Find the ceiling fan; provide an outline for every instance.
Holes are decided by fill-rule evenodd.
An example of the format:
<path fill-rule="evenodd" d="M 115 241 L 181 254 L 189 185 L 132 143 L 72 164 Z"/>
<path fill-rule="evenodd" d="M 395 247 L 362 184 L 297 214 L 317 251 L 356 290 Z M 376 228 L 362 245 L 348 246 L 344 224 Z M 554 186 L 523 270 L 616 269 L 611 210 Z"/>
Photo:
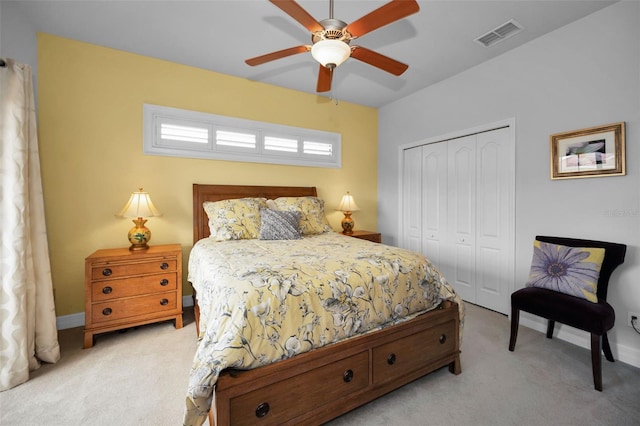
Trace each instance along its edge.
<path fill-rule="evenodd" d="M 300 53 L 311 52 L 314 59 L 320 63 L 316 92 L 326 92 L 331 90 L 333 70 L 347 59 L 351 57 L 398 76 L 405 72 L 409 66 L 400 62 L 362 46 L 350 45 L 351 41 L 388 24 L 404 18 L 419 11 L 419 6 L 415 0 L 393 0 L 355 21 L 349 24 L 333 18 L 333 0 L 330 0 L 330 18 L 318 21 L 312 16 L 294 0 L 268 0 L 305 27 L 311 34 L 312 45 L 304 45 L 288 48 L 245 60 L 249 66 L 254 66 Z"/>

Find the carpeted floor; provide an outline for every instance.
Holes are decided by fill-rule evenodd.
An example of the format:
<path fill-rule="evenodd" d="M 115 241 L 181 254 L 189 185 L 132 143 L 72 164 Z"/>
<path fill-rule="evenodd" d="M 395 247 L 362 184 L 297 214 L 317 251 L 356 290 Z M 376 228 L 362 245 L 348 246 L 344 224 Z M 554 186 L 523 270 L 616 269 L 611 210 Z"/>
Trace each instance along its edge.
<path fill-rule="evenodd" d="M 331 422 L 332 426 L 367 425 L 472 425 L 476 426 L 523 425 L 640 425 L 640 370 L 620 362 L 610 363 L 603 359 L 603 393 L 593 390 L 590 351 L 556 339 L 548 340 L 540 333 L 521 326 L 515 353 L 507 351 L 509 324 L 505 316 L 468 304 L 465 333 L 462 349 L 462 374 L 454 376 L 444 368 Z M 187 379 L 196 342 L 192 311 L 185 311 L 185 328 L 177 330 L 168 322 L 98 336 L 94 348 L 82 350 L 82 328 L 75 328 L 59 332 L 63 358 L 55 365 L 44 365 L 33 373 L 30 381 L 11 390 L 0 393 L 0 425 L 181 425 Z"/>

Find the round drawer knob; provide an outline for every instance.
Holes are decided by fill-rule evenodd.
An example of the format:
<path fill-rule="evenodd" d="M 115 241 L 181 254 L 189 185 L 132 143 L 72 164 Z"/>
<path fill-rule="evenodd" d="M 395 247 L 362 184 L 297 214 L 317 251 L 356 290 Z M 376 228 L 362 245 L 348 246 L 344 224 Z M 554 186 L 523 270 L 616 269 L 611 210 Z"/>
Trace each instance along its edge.
<path fill-rule="evenodd" d="M 163 286 L 167 286 L 169 284 L 169 280 L 167 279 L 163 279 L 160 281 L 160 285 Z"/>
<path fill-rule="evenodd" d="M 104 270 L 103 268 L 102 275 L 104 276 L 108 276 L 112 275 L 112 270 L 109 268 L 105 268 Z"/>
<path fill-rule="evenodd" d="M 396 360 L 396 356 L 393 352 L 392 354 L 389 354 L 387 358 L 387 362 L 390 366 L 391 365 L 395 364 Z"/>
<path fill-rule="evenodd" d="M 102 293 L 104 294 L 108 294 L 112 293 L 112 288 L 109 286 L 102 288 Z"/>
<path fill-rule="evenodd" d="M 267 415 L 270 409 L 270 407 L 268 403 L 265 402 L 260 404 L 256 407 L 255 413 L 256 417 L 261 418 Z"/>
<path fill-rule="evenodd" d="M 164 262 L 163 262 L 160 267 L 163 270 L 165 270 L 169 268 L 169 267 L 168 263 Z"/>
<path fill-rule="evenodd" d="M 164 298 L 162 300 L 161 298 L 160 305 L 166 306 L 164 305 L 167 305 L 169 303 L 168 299 Z"/>
<path fill-rule="evenodd" d="M 440 344 L 444 344 L 446 342 L 447 338 L 445 334 L 442 334 L 439 338 L 439 340 Z"/>
<path fill-rule="evenodd" d="M 343 381 L 347 383 L 352 381 L 354 376 L 354 374 L 352 370 L 350 369 L 348 370 L 346 370 L 343 374 Z"/>
<path fill-rule="evenodd" d="M 112 309 L 110 308 L 105 308 L 104 310 L 103 308 L 102 314 L 106 316 L 111 315 L 112 311 Z"/>

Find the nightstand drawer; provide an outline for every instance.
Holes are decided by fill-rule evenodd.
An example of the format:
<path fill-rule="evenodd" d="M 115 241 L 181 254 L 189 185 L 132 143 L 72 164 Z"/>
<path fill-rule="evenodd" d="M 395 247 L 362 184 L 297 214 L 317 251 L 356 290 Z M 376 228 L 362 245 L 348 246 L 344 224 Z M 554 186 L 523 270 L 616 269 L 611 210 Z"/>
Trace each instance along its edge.
<path fill-rule="evenodd" d="M 153 273 L 176 271 L 177 267 L 177 260 L 160 257 L 153 259 L 147 259 L 143 262 L 138 263 L 126 262 L 106 262 L 99 264 L 93 264 L 91 272 L 91 279 L 94 280 L 124 277 Z"/>
<path fill-rule="evenodd" d="M 152 313 L 160 315 L 165 312 L 176 310 L 177 306 L 177 301 L 176 292 L 168 292 L 145 296 L 113 300 L 94 304 L 92 307 L 92 319 L 93 323 L 98 323 L 109 322 L 145 314 Z"/>
<path fill-rule="evenodd" d="M 139 277 L 110 280 L 96 281 L 92 282 L 92 301 L 96 302 L 110 300 L 118 298 L 135 296 L 140 295 L 146 295 L 154 293 L 176 290 L 177 286 L 177 276 L 175 272 L 170 273 L 150 275 Z"/>

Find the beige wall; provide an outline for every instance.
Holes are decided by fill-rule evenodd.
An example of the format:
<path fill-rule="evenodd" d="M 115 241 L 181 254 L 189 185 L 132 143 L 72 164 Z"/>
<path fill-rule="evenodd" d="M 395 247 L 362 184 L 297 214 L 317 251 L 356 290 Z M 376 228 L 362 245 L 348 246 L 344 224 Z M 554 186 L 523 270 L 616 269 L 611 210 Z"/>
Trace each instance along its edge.
<path fill-rule="evenodd" d="M 327 215 L 334 229 L 339 230 L 342 214 L 333 210 L 344 192 L 351 191 L 362 210 L 353 214 L 357 229 L 377 230 L 377 110 L 344 102 L 335 105 L 325 98 L 186 66 L 45 34 L 38 34 L 38 98 L 39 140 L 51 263 L 58 316 L 81 312 L 84 308 L 84 258 L 99 248 L 128 247 L 126 235 L 132 224 L 129 220 L 114 217 L 133 191 L 142 186 L 148 192 L 163 216 L 146 222 L 153 234 L 151 244 L 178 243 L 183 245 L 185 266 L 192 243 L 191 183 L 318 186 L 319 197 L 325 199 Z M 235 117 L 340 133 L 342 137 L 342 168 L 334 169 L 177 158 L 142 155 L 142 105 L 148 103 Z M 185 279 L 184 294 L 191 294 L 191 289 Z"/>

